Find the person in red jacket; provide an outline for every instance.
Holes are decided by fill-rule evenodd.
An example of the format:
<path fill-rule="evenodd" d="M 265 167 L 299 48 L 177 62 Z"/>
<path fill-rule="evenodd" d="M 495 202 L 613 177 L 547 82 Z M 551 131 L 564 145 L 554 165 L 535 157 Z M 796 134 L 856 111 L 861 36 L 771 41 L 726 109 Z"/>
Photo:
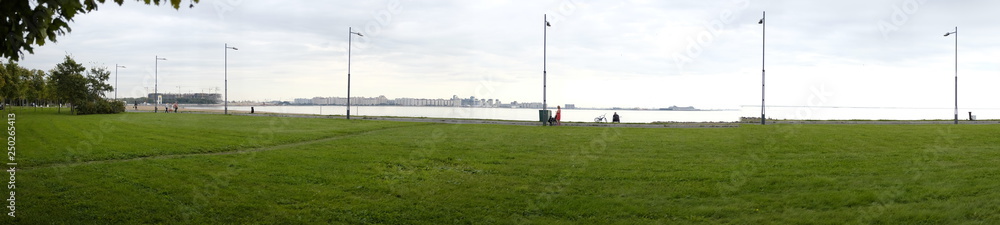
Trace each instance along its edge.
<path fill-rule="evenodd" d="M 555 115 L 556 125 L 559 126 L 561 125 L 561 107 L 557 105 L 557 110 Z"/>

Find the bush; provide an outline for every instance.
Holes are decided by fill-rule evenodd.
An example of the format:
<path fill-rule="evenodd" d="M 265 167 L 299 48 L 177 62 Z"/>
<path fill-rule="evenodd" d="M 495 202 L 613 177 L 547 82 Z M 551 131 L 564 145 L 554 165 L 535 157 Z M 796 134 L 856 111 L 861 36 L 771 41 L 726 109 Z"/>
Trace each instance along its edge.
<path fill-rule="evenodd" d="M 117 101 L 112 101 L 101 99 L 102 100 L 84 102 L 80 104 L 75 105 L 74 108 L 77 115 L 98 114 L 113 114 L 120 113 L 125 111 L 125 107 L 123 102 Z"/>

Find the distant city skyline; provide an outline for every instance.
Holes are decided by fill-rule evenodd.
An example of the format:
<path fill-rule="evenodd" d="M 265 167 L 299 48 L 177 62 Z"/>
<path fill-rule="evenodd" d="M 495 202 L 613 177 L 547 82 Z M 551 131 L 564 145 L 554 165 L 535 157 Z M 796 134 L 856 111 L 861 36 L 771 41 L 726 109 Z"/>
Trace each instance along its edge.
<path fill-rule="evenodd" d="M 380 95 L 376 97 L 364 96 L 352 96 L 352 106 L 394 105 L 407 106 L 450 106 L 463 107 L 532 108 L 542 108 L 542 102 L 520 101 L 516 100 L 506 101 L 499 99 L 482 99 L 471 96 L 464 98 L 454 95 L 450 98 L 420 98 L 402 97 L 390 98 L 384 95 Z M 222 104 L 223 100 L 220 93 L 181 92 L 183 93 L 160 93 L 163 103 L 175 102 L 182 97 L 181 104 Z M 231 103 L 244 103 L 249 102 L 268 103 L 283 102 L 298 105 L 346 105 L 346 97 L 340 96 L 317 96 L 309 98 L 277 99 L 249 100 L 230 100 Z M 675 108 L 683 110 L 691 110 L 697 108 L 692 106 L 680 106 L 674 105 L 653 107 L 619 106 L 601 107 L 582 105 L 571 103 L 551 104 L 551 107 L 560 106 L 565 109 L 584 108 L 609 108 L 632 109 L 642 108 L 647 109 L 660 109 Z M 157 99 L 153 92 L 144 97 L 151 101 Z M 130 98 L 125 98 L 129 104 L 136 99 Z M 217 103 L 205 102 L 213 100 Z"/>
<path fill-rule="evenodd" d="M 992 38 L 1000 35 L 1000 24 L 995 24 L 993 9 L 1000 8 L 1000 2 L 980 0 L 956 1 L 890 0 L 803 1 L 759 0 L 681 1 L 627 1 L 595 2 L 579 0 L 528 1 L 425 2 L 388 0 L 382 1 L 207 1 L 177 10 L 126 1 L 122 6 L 103 3 L 98 11 L 75 18 L 72 32 L 37 49 L 18 63 L 28 68 L 50 70 L 68 53 L 87 66 L 128 66 L 119 70 L 119 98 L 144 96 L 152 91 L 154 56 L 170 58 L 158 63 L 160 92 L 205 90 L 223 87 L 225 43 L 240 50 L 228 52 L 228 99 L 233 100 L 287 100 L 307 96 L 346 96 L 348 26 L 364 34 L 353 41 L 351 96 L 405 96 L 413 98 L 434 98 L 453 95 L 542 102 L 542 54 L 543 14 L 548 14 L 548 103 L 600 107 L 660 107 L 676 105 L 704 108 L 737 108 L 760 103 L 761 11 L 767 11 L 767 105 L 950 108 L 954 103 L 954 39 L 941 36 L 959 26 L 963 32 L 958 42 L 959 109 L 1000 107 L 993 99 L 1000 91 L 992 86 L 1000 81 L 1000 48 Z"/>

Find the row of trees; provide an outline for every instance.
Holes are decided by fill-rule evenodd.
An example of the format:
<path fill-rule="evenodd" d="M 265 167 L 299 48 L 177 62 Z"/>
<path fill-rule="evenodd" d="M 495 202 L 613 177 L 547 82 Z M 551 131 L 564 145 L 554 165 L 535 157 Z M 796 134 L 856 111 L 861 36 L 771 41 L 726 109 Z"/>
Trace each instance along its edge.
<path fill-rule="evenodd" d="M 7 63 L 0 62 L 0 104 L 26 105 L 30 104 L 43 105 L 54 103 L 62 104 L 67 103 L 73 106 L 72 110 L 73 114 L 115 113 L 125 111 L 122 103 L 105 100 L 104 92 L 114 90 L 112 86 L 104 83 L 111 74 L 106 68 L 96 67 L 88 70 L 68 56 L 65 61 L 47 73 L 42 70 L 29 70 L 14 63 L 22 58 L 24 52 L 33 53 L 34 47 L 43 45 L 47 42 L 55 42 L 58 36 L 65 35 L 71 31 L 70 24 L 77 14 L 85 14 L 96 10 L 107 0 L 62 0 L 28 1 L 2 0 L 0 6 L 0 58 L 7 59 Z M 166 3 L 178 10 L 183 0 L 134 0 L 148 5 Z M 200 0 L 189 0 L 189 9 Z M 120 6 L 127 0 L 111 0 Z"/>
<path fill-rule="evenodd" d="M 66 56 L 64 62 L 58 64 L 48 72 L 41 70 L 24 68 L 12 61 L 5 63 L 0 62 L 0 102 L 11 105 L 46 105 L 55 103 L 60 105 L 60 113 L 62 104 L 70 104 L 72 114 L 103 114 L 124 112 L 124 105 L 120 102 L 107 100 L 105 94 L 114 90 L 112 85 L 105 83 L 110 77 L 110 71 L 105 67 L 94 67 L 89 69 L 78 63 L 70 56 Z"/>

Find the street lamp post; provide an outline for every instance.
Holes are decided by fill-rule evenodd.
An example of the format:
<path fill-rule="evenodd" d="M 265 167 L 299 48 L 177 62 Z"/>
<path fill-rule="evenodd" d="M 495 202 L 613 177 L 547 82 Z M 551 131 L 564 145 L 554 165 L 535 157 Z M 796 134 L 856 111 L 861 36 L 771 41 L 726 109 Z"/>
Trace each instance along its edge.
<path fill-rule="evenodd" d="M 549 105 L 547 97 L 548 93 L 548 55 L 549 33 L 549 27 L 553 26 L 549 22 L 549 14 L 542 14 L 542 19 L 546 22 L 542 26 L 542 110 L 538 111 L 539 118 L 542 122 L 542 126 L 546 126 L 545 125 L 546 118 L 541 118 L 541 115 L 551 118 L 548 111 Z"/>
<path fill-rule="evenodd" d="M 956 35 L 955 36 L 955 92 L 955 96 L 954 119 L 954 124 L 958 124 L 958 63 L 958 29 L 956 25 L 954 32 L 949 32 L 944 35 L 946 37 L 952 34 Z"/>
<path fill-rule="evenodd" d="M 224 64 L 224 81 L 225 91 L 224 96 L 225 94 L 224 103 L 224 114 L 228 114 L 228 49 L 237 50 L 239 49 L 235 47 L 228 46 L 228 43 L 225 43 Z"/>
<path fill-rule="evenodd" d="M 125 66 L 121 66 L 117 64 L 116 63 L 115 76 L 115 97 L 114 97 L 117 102 L 118 83 L 118 68 L 126 68 Z"/>
<path fill-rule="evenodd" d="M 762 96 L 761 115 L 761 124 L 764 125 L 766 124 L 765 109 L 765 56 L 766 34 L 766 25 L 765 21 L 766 15 L 766 11 L 762 11 L 762 17 L 759 22 L 762 26 L 762 91 L 761 98 Z"/>
<path fill-rule="evenodd" d="M 166 58 L 162 58 L 157 56 L 155 56 L 154 71 L 154 97 L 158 98 L 154 100 L 155 104 L 154 111 L 155 114 L 158 110 L 159 105 L 158 90 L 158 61 L 162 60 L 164 61 L 168 60 Z"/>
<path fill-rule="evenodd" d="M 351 70 L 351 48 L 353 35 L 358 35 L 359 37 L 363 37 L 363 35 L 359 32 L 353 32 L 352 28 L 350 26 L 349 28 L 349 50 L 348 59 L 349 65 L 348 63 L 347 86 L 347 104 L 346 117 L 349 121 L 350 117 L 350 90 Z"/>
<path fill-rule="evenodd" d="M 543 111 L 548 112 L 547 109 L 547 29 L 552 26 L 547 20 L 547 14 L 543 14 L 544 25 L 543 26 Z M 545 124 L 545 121 L 542 121 L 543 125 Z M 545 115 L 551 117 L 551 116 L 552 115 Z"/>

